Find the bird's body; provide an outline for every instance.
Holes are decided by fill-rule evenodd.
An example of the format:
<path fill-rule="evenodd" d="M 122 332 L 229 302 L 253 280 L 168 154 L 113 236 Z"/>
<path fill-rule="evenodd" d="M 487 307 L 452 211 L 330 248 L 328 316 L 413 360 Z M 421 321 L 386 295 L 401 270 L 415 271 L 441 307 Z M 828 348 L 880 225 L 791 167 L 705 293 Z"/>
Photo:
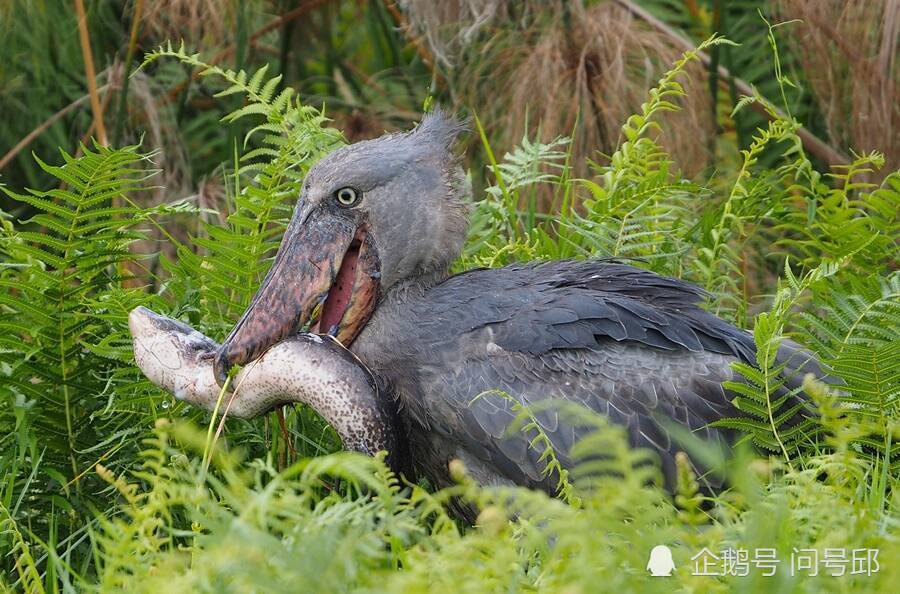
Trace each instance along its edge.
<path fill-rule="evenodd" d="M 627 428 L 632 445 L 658 451 L 667 479 L 674 479 L 674 453 L 682 447 L 671 435 L 666 423 L 675 423 L 695 432 L 700 439 L 723 446 L 734 440 L 730 431 L 708 426 L 715 420 L 738 414 L 721 382 L 738 379 L 729 364 L 734 361 L 752 362 L 755 350 L 752 336 L 697 306 L 703 292 L 692 285 L 623 264 L 598 260 L 511 265 L 501 269 L 469 271 L 428 287 L 410 287 L 386 297 L 352 347 L 399 403 L 417 468 L 438 484 L 446 483 L 448 461 L 459 457 L 480 482 L 516 484 L 554 490 L 556 478 L 545 473 L 541 449 L 527 447 L 533 435 L 509 430 L 515 401 L 529 407 L 550 399 L 572 402 Z M 572 466 L 569 450 L 586 429 L 567 421 L 554 407 L 537 406 L 534 413 L 564 465 Z M 817 372 L 809 356 L 787 344 L 780 354 L 796 370 Z M 795 388 L 800 378 L 795 374 L 786 389 Z"/>
<path fill-rule="evenodd" d="M 334 334 L 368 366 L 399 405 L 413 465 L 439 485 L 448 482 L 448 461 L 460 457 L 480 482 L 537 486 L 552 490 L 552 478 L 544 475 L 540 452 L 528 447 L 528 435 L 508 431 L 514 401 L 526 405 L 553 398 L 578 403 L 627 428 L 632 444 L 657 450 L 669 479 L 673 478 L 675 444 L 666 425 L 676 423 L 711 441 L 731 441 L 732 435 L 708 423 L 737 413 L 721 383 L 735 378 L 730 363 L 755 360 L 752 336 L 699 307 L 703 292 L 690 284 L 619 263 L 595 260 L 523 264 L 450 276 L 449 268 L 460 252 L 467 231 L 468 187 L 451 149 L 460 123 L 434 112 L 413 131 L 346 146 L 319 162 L 308 174 L 301 198 L 273 265 L 256 297 L 215 356 L 218 379 L 232 364 L 245 364 L 308 323 Z M 536 415 L 563 464 L 572 464 L 568 451 L 580 432 L 549 409 Z M 786 370 L 785 392 L 798 386 L 800 371 L 817 371 L 814 360 L 795 345 L 786 344 L 778 355 Z"/>

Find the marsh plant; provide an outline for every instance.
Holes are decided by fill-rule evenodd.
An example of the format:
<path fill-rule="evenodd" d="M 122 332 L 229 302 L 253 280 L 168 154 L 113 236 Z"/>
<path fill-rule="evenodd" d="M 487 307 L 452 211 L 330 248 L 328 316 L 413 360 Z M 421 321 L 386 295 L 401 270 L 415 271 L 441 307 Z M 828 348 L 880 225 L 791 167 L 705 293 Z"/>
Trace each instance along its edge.
<path fill-rule="evenodd" d="M 192 201 L 146 207 L 134 197 L 157 184 L 153 153 L 138 145 L 112 149 L 94 144 L 35 163 L 56 182 L 49 191 L 1 189 L 35 214 L 23 221 L 2 213 L 0 322 L 0 587 L 29 591 L 390 592 L 593 591 L 895 592 L 900 573 L 900 275 L 897 270 L 900 172 L 882 172 L 878 186 L 866 181 L 885 162 L 880 152 L 857 153 L 848 165 L 824 170 L 808 157 L 798 136 L 799 122 L 755 95 L 739 102 L 737 110 L 760 102 L 774 117 L 755 133 L 736 168 L 699 181 L 687 179 L 661 142 L 660 116 L 690 101 L 681 80 L 701 52 L 730 42 L 717 36 L 683 55 L 649 92 L 639 112 L 628 118 L 609 157 L 576 163 L 572 137 L 526 138 L 505 155 L 496 154 L 478 117 L 471 125 L 489 157 L 489 187 L 475 198 L 474 226 L 459 269 L 543 258 L 613 257 L 696 283 L 709 292 L 707 307 L 754 333 L 756 364 L 736 366 L 748 383 L 732 386 L 741 415 L 719 422 L 746 435 L 734 452 L 718 452 L 684 434 L 676 492 L 665 491 L 652 453 L 628 449 L 623 431 L 582 410 L 559 409 L 595 430 L 573 453 L 584 462 L 566 471 L 528 408 L 508 430 L 526 432 L 559 486 L 558 498 L 520 488 L 479 487 L 461 463 L 451 465 L 457 485 L 437 491 L 392 474 L 381 459 L 341 452 L 335 433 L 305 407 L 253 421 L 227 420 L 220 435 L 216 418 L 178 403 L 143 379 L 133 363 L 126 321 L 129 310 L 140 304 L 182 319 L 220 340 L 247 305 L 271 261 L 304 175 L 312 163 L 344 140 L 321 111 L 303 103 L 264 68 L 249 73 L 209 66 L 182 47 L 165 46 L 148 55 L 144 70 L 161 61 L 179 61 L 245 102 L 223 120 L 253 122 L 227 165 L 227 211 L 215 216 Z M 819 415 L 797 426 L 788 396 L 776 399 L 779 373 L 773 353 L 787 336 L 816 349 L 840 385 L 807 380 L 804 387 Z M 772 577 L 752 565 L 746 574 L 717 565 L 714 575 L 697 575 L 696 554 L 768 550 L 779 561 Z M 817 570 L 792 571 L 792 554 L 846 554 L 843 576 L 818 563 Z M 714 496 L 702 490 L 689 458 L 726 477 L 729 489 Z M 669 578 L 650 577 L 648 558 L 656 545 L 668 545 L 675 569 Z M 479 510 L 475 526 L 460 524 L 447 509 L 457 497 Z M 158 238 L 150 254 L 133 247 L 149 237 Z M 851 564 L 865 550 L 869 565 Z"/>

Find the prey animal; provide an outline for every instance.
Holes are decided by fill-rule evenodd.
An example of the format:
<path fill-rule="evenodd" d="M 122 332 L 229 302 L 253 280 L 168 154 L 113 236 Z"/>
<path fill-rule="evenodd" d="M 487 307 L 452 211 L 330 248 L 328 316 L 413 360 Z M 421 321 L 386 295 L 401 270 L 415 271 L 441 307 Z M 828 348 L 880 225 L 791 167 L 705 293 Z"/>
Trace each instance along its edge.
<path fill-rule="evenodd" d="M 394 460 L 399 453 L 393 403 L 381 398 L 373 377 L 357 358 L 331 337 L 312 334 L 294 335 L 274 345 L 242 369 L 234 378 L 234 391 L 223 394 L 213 374 L 213 355 L 219 344 L 186 324 L 139 306 L 130 312 L 129 323 L 137 365 L 151 382 L 173 394 L 177 398 L 212 412 L 222 394 L 221 409 L 236 417 L 255 417 L 288 403 L 304 403 L 313 408 L 336 430 L 345 448 L 372 455 L 386 449 Z"/>

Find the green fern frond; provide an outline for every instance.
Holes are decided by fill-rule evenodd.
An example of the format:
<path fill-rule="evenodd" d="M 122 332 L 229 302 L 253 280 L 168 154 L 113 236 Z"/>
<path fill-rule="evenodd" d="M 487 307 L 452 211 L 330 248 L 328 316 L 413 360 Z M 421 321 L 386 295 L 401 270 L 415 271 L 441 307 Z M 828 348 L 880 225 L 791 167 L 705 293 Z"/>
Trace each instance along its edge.
<path fill-rule="evenodd" d="M 222 117 L 227 123 L 254 116 L 263 120 L 245 135 L 236 182 L 240 188 L 233 197 L 234 207 L 224 227 L 208 224 L 203 225 L 204 236 L 190 238 L 195 250 L 184 246 L 178 249 L 178 263 L 165 262 L 164 266 L 179 279 L 190 278 L 197 287 L 171 285 L 183 298 L 192 290 L 200 291 L 202 306 L 216 315 L 213 319 L 203 320 L 214 334 L 231 323 L 246 307 L 255 289 L 261 282 L 289 218 L 294 201 L 300 194 L 303 177 L 317 160 L 341 144 L 343 136 L 335 129 L 327 127 L 324 112 L 301 103 L 292 89 L 286 88 L 276 95 L 281 76 L 267 78 L 267 65 L 250 74 L 210 65 L 201 60 L 199 54 L 188 53 L 183 44 L 176 50 L 169 44 L 145 55 L 144 66 L 161 58 L 172 58 L 199 70 L 202 77 L 221 79 L 228 86 L 215 95 L 220 97 L 243 93 L 247 104 Z"/>
<path fill-rule="evenodd" d="M 756 358 L 754 366 L 739 362 L 732 363 L 732 368 L 743 380 L 726 382 L 722 385 L 736 396 L 732 402 L 746 416 L 716 420 L 713 425 L 741 431 L 749 434 L 755 444 L 765 449 L 781 454 L 787 463 L 793 458 L 792 454 L 805 442 L 813 441 L 820 427 L 811 416 L 799 386 L 791 388 L 790 384 L 797 384 L 797 378 L 790 376 L 785 362 L 779 359 L 779 352 L 793 307 L 810 287 L 837 273 L 844 262 L 827 262 L 799 278 L 795 276 L 789 264 L 785 264 L 785 282 L 776 294 L 771 310 L 756 316 L 753 335 L 756 348 Z"/>
<path fill-rule="evenodd" d="M 900 336 L 900 272 L 895 272 L 885 277 L 876 275 L 863 277 L 849 276 L 845 282 L 824 285 L 814 291 L 816 307 L 799 313 L 805 336 L 814 350 L 829 358 L 836 356 L 848 346 L 859 346 L 876 348 L 894 341 Z"/>
<path fill-rule="evenodd" d="M 506 153 L 495 171 L 498 176 L 494 185 L 489 186 L 485 189 L 487 193 L 498 197 L 503 195 L 504 190 L 509 193 L 515 193 L 522 189 L 536 184 L 547 183 L 555 183 L 559 182 L 559 176 L 556 172 L 561 171 L 565 166 L 564 162 L 567 157 L 567 152 L 559 149 L 568 145 L 572 141 L 566 137 L 558 137 L 548 143 L 533 141 L 524 135 L 520 144 L 515 147 L 512 152 Z"/>
<path fill-rule="evenodd" d="M 105 486 L 87 471 L 99 457 L 115 468 L 129 459 L 121 453 L 135 450 L 133 439 L 142 429 L 133 425 L 124 431 L 130 411 L 124 407 L 111 416 L 116 386 L 132 383 L 136 376 L 130 354 L 124 355 L 128 312 L 138 304 L 148 304 L 151 299 L 141 291 L 121 289 L 139 258 L 129 247 L 144 235 L 138 228 L 157 210 L 130 206 L 129 194 L 145 189 L 154 172 L 150 157 L 133 146 L 115 150 L 100 146 L 82 147 L 80 158 L 62 152 L 61 166 L 36 159 L 40 168 L 59 182 L 55 189 L 17 192 L 5 187 L 1 190 L 13 201 L 30 206 L 36 214 L 16 226 L 4 224 L 0 247 L 0 349 L 0 400 L 0 459 L 32 460 L 32 473 L 14 472 L 7 477 L 8 485 L 19 492 L 14 520 L 32 516 L 32 510 L 58 505 L 71 490 L 78 491 L 83 507 L 70 509 L 73 520 L 100 496 Z M 37 515 L 29 521 L 32 532 L 45 535 L 55 529 L 53 516 Z M 24 430 L 40 438 L 41 453 L 30 452 L 22 439 Z M 73 522 L 84 525 L 84 517 Z"/>
<path fill-rule="evenodd" d="M 862 273 L 875 269 L 885 263 L 895 261 L 900 253 L 900 244 L 895 240 L 900 232 L 900 171 L 886 177 L 880 187 L 875 188 L 861 178 L 883 164 L 883 156 L 878 153 L 858 155 L 854 161 L 830 176 L 838 183 L 830 188 L 821 183 L 807 191 L 807 199 L 816 206 L 813 210 L 801 209 L 790 209 L 775 228 L 780 238 L 775 242 L 809 268 L 815 267 L 824 259 L 850 258 L 854 269 Z"/>
<path fill-rule="evenodd" d="M 895 340 L 876 347 L 863 345 L 846 345 L 832 363 L 835 373 L 845 381 L 849 395 L 842 397 L 843 401 L 853 405 L 855 413 L 865 416 L 873 416 L 885 427 L 896 420 L 900 414 L 900 341 Z"/>
<path fill-rule="evenodd" d="M 683 270 L 683 257 L 691 250 L 687 240 L 694 215 L 690 205 L 704 194 L 697 186 L 686 181 L 672 182 L 667 174 L 656 174 L 634 184 L 620 186 L 618 192 L 610 193 L 592 182 L 584 182 L 593 195 L 585 203 L 589 213 L 586 217 L 576 214 L 569 220 L 560 222 L 567 242 L 571 242 L 578 255 L 637 259 L 645 263 L 646 267 L 658 273 L 680 276 Z"/>

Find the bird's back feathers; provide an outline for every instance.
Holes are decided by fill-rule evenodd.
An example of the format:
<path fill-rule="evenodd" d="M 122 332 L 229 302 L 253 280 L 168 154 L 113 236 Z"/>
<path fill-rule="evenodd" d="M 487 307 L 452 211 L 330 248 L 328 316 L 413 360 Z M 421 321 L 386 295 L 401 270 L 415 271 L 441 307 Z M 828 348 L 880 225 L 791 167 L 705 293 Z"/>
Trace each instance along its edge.
<path fill-rule="evenodd" d="M 432 466 L 430 475 L 440 474 L 449 458 L 465 456 L 511 482 L 553 489 L 553 478 L 545 476 L 541 452 L 528 446 L 529 436 L 506 431 L 514 417 L 513 404 L 533 405 L 546 399 L 560 399 L 584 406 L 627 428 L 633 446 L 648 447 L 659 452 L 668 481 L 674 480 L 674 455 L 681 447 L 670 433 L 668 423 L 678 423 L 707 441 L 725 445 L 735 438 L 730 431 L 708 426 L 714 420 L 738 414 L 721 382 L 739 379 L 729 365 L 734 361 L 754 362 L 755 346 L 751 334 L 737 328 L 698 306 L 705 293 L 691 284 L 616 262 L 590 260 L 519 264 L 497 269 L 472 270 L 448 279 L 407 304 L 407 329 L 402 353 L 384 353 L 386 357 L 403 363 L 387 373 L 395 376 L 401 403 L 412 422 L 419 426 L 417 448 Z M 562 419 L 551 409 L 536 415 L 565 465 L 574 463 L 567 452 L 586 430 Z M 813 359 L 798 347 L 785 345 L 783 358 L 793 358 L 787 369 L 818 370 Z M 784 387 L 786 391 L 800 384 L 794 377 Z"/>

